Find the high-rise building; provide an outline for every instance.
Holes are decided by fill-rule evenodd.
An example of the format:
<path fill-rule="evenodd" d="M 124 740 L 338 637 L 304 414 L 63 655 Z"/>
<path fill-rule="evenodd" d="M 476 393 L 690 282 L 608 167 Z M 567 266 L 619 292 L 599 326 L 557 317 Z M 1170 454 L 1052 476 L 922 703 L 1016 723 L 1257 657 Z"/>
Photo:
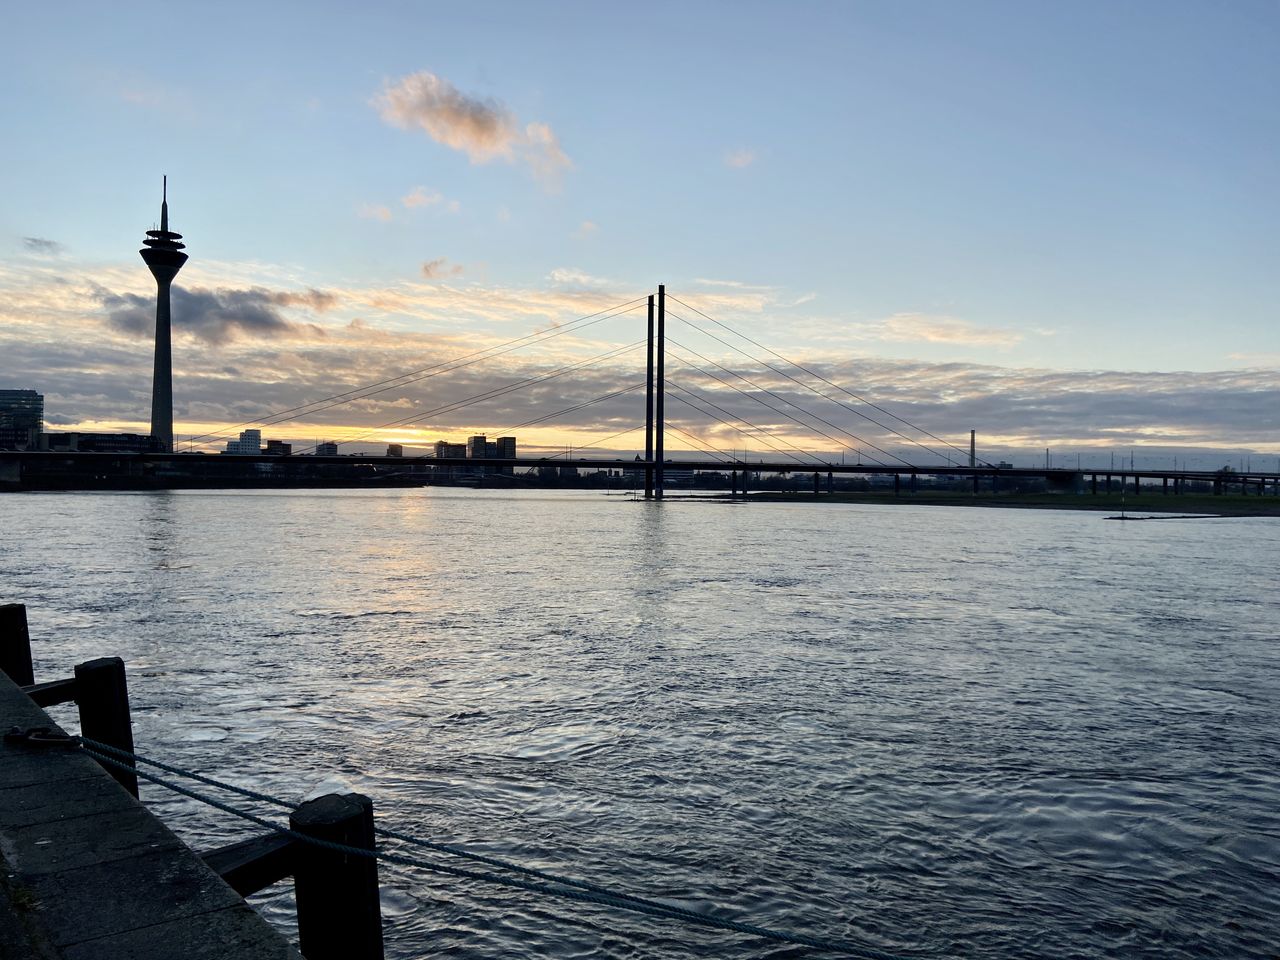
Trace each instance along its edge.
<path fill-rule="evenodd" d="M 157 300 L 151 419 L 151 433 L 157 448 L 164 452 L 173 452 L 173 418 L 170 296 L 172 281 L 187 260 L 180 234 L 170 231 L 168 225 L 167 194 L 167 176 L 163 188 L 160 229 L 146 231 L 147 238 L 140 253 L 155 278 L 157 285 Z"/>
<path fill-rule="evenodd" d="M 337 442 L 320 442 L 316 444 L 315 456 L 337 456 Z"/>
<path fill-rule="evenodd" d="M 496 449 L 494 456 L 501 458 L 508 458 L 512 459 L 516 458 L 516 437 L 498 437 L 495 442 Z"/>
<path fill-rule="evenodd" d="M 485 435 L 477 435 L 468 438 L 466 448 L 466 457 L 469 459 L 475 459 L 487 457 L 487 439 Z"/>
<path fill-rule="evenodd" d="M 35 449 L 39 444 L 40 435 L 43 431 L 44 398 L 41 393 L 27 389 L 0 390 L 0 449 Z"/>
<path fill-rule="evenodd" d="M 266 443 L 265 453 L 269 455 L 290 456 L 292 452 L 292 444 L 287 442 L 276 439 L 269 439 Z"/>
<path fill-rule="evenodd" d="M 248 454 L 257 455 L 262 453 L 261 431 L 257 429 L 249 429 L 241 432 L 237 440 L 231 440 L 227 442 L 226 453 L 244 455 Z"/>
<path fill-rule="evenodd" d="M 388 444 L 386 456 L 389 457 L 403 457 L 403 445 L 392 443 Z"/>

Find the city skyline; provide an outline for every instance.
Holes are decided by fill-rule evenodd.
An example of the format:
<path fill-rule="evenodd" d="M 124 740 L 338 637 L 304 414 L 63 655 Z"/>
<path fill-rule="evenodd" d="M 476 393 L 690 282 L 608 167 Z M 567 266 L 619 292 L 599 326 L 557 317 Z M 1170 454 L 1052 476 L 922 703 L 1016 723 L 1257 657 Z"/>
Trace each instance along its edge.
<path fill-rule="evenodd" d="M 395 5 L 302 21 L 290 6 L 264 11 L 254 35 L 204 14 L 182 11 L 159 57 L 145 12 L 75 8 L 76 28 L 53 32 L 50 11 L 20 11 L 5 79 L 32 96 L 4 108 L 15 142 L 0 275 L 0 343 L 8 359 L 5 387 L 40 390 L 52 427 L 144 432 L 155 284 L 135 259 L 137 230 L 150 226 L 159 176 L 171 174 L 175 217 L 194 255 L 173 289 L 176 433 L 218 432 L 276 410 L 523 336 L 647 294 L 659 282 L 690 304 L 958 443 L 971 427 L 994 449 L 1224 448 L 1279 453 L 1280 335 L 1274 322 L 1277 282 L 1265 265 L 1275 246 L 1277 120 L 1265 101 L 1274 84 L 1276 11 L 1268 5 L 1036 8 L 1012 5 L 812 6 L 798 19 L 771 5 L 657 7 L 654 23 L 640 24 L 618 10 L 556 3 L 557 26 L 515 4 L 433 15 Z M 338 439 L 643 337 L 643 310 L 430 385 L 342 409 L 342 416 L 271 428 L 284 439 Z M 426 446 L 440 438 L 501 430 L 625 385 L 644 364 L 632 353 L 534 396 L 493 403 L 468 417 L 382 432 L 371 442 Z M 632 394 L 520 433 L 527 448 L 582 445 L 644 418 Z M 651 69 L 604 71 L 603 41 L 619 31 L 642 49 L 666 17 L 684 28 L 664 33 Z M 250 51 L 276 46 L 280 55 L 230 77 L 215 53 L 234 36 Z M 749 448 L 750 442 L 668 404 L 669 417 L 716 447 Z M 750 365 L 688 329 L 681 343 L 721 362 Z M 54 150 L 55 136 L 69 127 L 92 139 L 95 150 Z M 414 45 L 388 27 L 398 19 L 430 30 Z M 697 50 L 710 71 L 676 66 Z M 635 449 L 637 433 L 610 449 Z"/>

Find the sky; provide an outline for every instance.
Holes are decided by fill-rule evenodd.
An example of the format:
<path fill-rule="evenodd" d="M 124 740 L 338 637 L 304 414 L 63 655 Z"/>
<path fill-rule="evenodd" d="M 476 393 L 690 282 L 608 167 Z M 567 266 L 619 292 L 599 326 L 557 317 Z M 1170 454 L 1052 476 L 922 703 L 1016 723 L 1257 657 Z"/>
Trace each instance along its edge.
<path fill-rule="evenodd" d="M 972 2 L 706 3 L 519 3 L 25 4 L 8 11 L 0 49 L 0 116 L 7 143 L 0 166 L 0 386 L 41 390 L 50 428 L 147 431 L 155 286 L 136 251 L 158 219 L 161 175 L 169 176 L 170 217 L 192 255 L 173 293 L 176 433 L 210 444 L 269 414 L 425 368 L 431 376 L 267 428 L 266 436 L 416 444 L 515 429 L 523 448 L 633 450 L 642 444 L 644 350 L 644 297 L 664 283 L 670 295 L 670 449 L 771 451 L 774 443 L 850 456 L 883 447 L 925 462 L 942 440 L 1016 458 L 1137 456 L 1154 459 L 1280 456 L 1280 167 L 1280 4 L 1273 2 Z M 577 363 L 581 367 L 482 402 L 464 402 Z M 583 327 L 570 323 L 620 305 L 637 308 Z"/>

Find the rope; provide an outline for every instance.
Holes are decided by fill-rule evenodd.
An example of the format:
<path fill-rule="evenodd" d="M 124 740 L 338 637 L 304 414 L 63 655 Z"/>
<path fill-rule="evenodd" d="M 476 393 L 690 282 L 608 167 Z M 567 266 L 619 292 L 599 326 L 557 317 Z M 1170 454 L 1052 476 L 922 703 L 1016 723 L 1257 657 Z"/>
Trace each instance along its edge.
<path fill-rule="evenodd" d="M 470 870 L 378 850 L 346 845 L 304 834 L 146 771 L 115 757 L 122 757 L 267 804 L 294 809 L 294 805 L 269 795 L 223 782 L 178 767 L 147 758 L 89 738 L 75 737 L 83 752 L 103 764 L 135 774 L 145 780 L 281 835 L 342 854 L 374 859 L 457 878 L 510 887 L 536 893 L 734 932 L 775 941 L 828 950 L 867 960 L 899 960 L 891 955 L 869 948 L 707 915 L 680 907 L 598 886 L 389 830 L 375 829 L 375 833 L 417 846 L 465 858 L 548 881 L 544 883 Z"/>

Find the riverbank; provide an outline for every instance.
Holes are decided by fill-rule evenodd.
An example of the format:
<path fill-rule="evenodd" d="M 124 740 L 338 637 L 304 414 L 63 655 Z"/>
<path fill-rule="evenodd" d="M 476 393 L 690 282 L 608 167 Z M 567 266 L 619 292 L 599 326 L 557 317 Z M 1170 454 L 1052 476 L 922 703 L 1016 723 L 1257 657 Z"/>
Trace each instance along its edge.
<path fill-rule="evenodd" d="M 975 495 L 959 492 L 921 492 L 900 494 L 861 491 L 814 494 L 810 492 L 768 492 L 749 493 L 746 501 L 904 505 L 921 505 L 1099 511 L 1110 513 L 1180 515 L 1218 517 L 1280 517 L 1280 497 L 1227 495 L 1165 495 L 1158 493 L 1136 495 L 1128 494 L 1123 499 L 1117 494 L 1027 494 Z"/>

